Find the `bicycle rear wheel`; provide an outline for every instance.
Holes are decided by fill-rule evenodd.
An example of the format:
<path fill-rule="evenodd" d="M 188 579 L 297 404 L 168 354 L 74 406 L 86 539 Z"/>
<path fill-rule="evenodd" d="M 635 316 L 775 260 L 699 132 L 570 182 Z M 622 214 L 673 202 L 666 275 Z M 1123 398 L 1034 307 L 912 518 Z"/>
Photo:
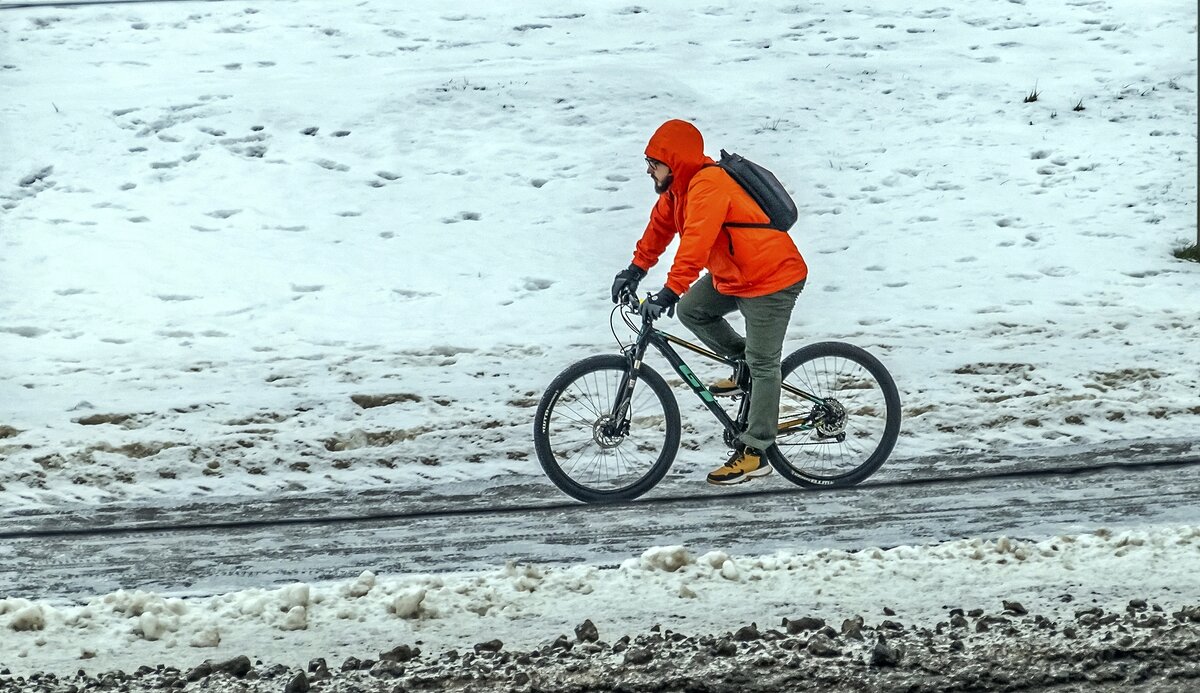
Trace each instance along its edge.
<path fill-rule="evenodd" d="M 781 393 L 780 429 L 775 446 L 768 451 L 768 459 L 781 475 L 796 484 L 813 487 L 854 485 L 867 478 L 879 468 L 891 453 L 898 438 L 901 420 L 900 399 L 892 377 L 877 359 L 860 347 L 838 342 L 822 342 L 803 347 L 787 357 L 781 364 L 783 382 L 821 400 L 815 402 L 784 389 Z"/>
<path fill-rule="evenodd" d="M 671 465 L 679 446 L 681 427 L 678 406 L 667 384 L 657 372 L 643 364 L 626 411 L 614 420 L 613 414 L 629 369 L 629 359 L 616 354 L 589 357 L 567 368 L 551 382 L 541 400 L 535 418 L 534 442 L 538 459 L 546 474 L 565 493 L 583 502 L 596 503 L 630 500 L 645 493 L 661 480 Z"/>

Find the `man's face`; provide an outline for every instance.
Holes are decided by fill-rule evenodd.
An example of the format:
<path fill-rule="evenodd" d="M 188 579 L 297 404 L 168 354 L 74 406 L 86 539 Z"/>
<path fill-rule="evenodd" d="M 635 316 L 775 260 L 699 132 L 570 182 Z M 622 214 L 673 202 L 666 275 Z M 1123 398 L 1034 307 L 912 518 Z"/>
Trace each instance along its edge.
<path fill-rule="evenodd" d="M 647 173 L 653 178 L 656 193 L 661 194 L 666 192 L 669 188 L 673 179 L 672 171 L 666 164 L 660 161 L 647 157 Z"/>

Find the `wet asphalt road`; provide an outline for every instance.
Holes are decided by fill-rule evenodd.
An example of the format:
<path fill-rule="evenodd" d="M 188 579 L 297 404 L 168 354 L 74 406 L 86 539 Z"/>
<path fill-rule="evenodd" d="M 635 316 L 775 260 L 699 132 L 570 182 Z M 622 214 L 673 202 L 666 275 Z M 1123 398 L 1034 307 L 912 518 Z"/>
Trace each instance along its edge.
<path fill-rule="evenodd" d="M 792 487 L 776 476 L 732 489 L 711 489 L 695 473 L 673 473 L 647 497 L 625 505 L 587 506 L 570 501 L 545 480 L 535 476 L 445 487 L 439 493 L 379 492 L 265 499 L 227 498 L 184 502 L 174 506 L 116 505 L 0 516 L 0 584 L 7 595 L 29 598 L 63 598 L 136 588 L 174 594 L 213 594 L 251 587 L 354 577 L 367 568 L 378 573 L 427 572 L 495 566 L 507 560 L 615 564 L 655 545 L 684 544 L 702 552 L 713 547 L 744 555 L 821 547 L 853 548 L 921 543 L 971 536 L 1039 537 L 1066 532 L 1200 522 L 1200 442 L 1172 441 L 987 458 L 953 457 L 895 461 L 864 485 L 851 489 L 808 491 Z"/>

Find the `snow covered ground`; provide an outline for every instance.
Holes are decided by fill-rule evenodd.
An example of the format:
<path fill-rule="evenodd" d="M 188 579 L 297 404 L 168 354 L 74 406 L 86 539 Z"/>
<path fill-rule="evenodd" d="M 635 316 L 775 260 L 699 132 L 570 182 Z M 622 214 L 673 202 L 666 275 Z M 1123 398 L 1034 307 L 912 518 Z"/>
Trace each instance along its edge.
<path fill-rule="evenodd" d="M 166 664 L 181 668 L 242 655 L 300 668 L 319 656 L 333 664 L 351 656 L 364 659 L 400 645 L 417 646 L 432 656 L 451 649 L 471 651 L 475 644 L 499 639 L 509 651 L 525 651 L 573 634 L 574 627 L 591 619 L 607 643 L 648 631 L 654 624 L 690 634 L 719 633 L 753 622 L 763 629 L 778 627 L 782 619 L 819 618 L 833 625 L 860 615 L 872 628 L 887 619 L 931 628 L 950 619 L 950 609 L 1001 614 L 1015 601 L 1029 612 L 1059 621 L 1082 609 L 1123 612 L 1131 599 L 1140 598 L 1169 613 L 1199 607 L 1200 527 L 1173 527 L 1115 533 L 1107 531 L 1028 542 L 1006 538 L 961 540 L 928 546 L 736 556 L 718 550 L 695 556 L 684 547 L 657 547 L 616 567 L 513 565 L 482 572 L 390 576 L 365 573 L 353 581 L 246 591 L 206 598 L 179 599 L 153 593 L 120 591 L 71 605 L 0 598 L 0 625 L 7 654 L 0 662 L 18 675 L 38 670 L 72 675 L 78 668 L 131 671 L 141 664 Z"/>
<path fill-rule="evenodd" d="M 531 411 L 549 379 L 577 357 L 614 350 L 607 322 L 610 276 L 627 263 L 654 197 L 640 154 L 651 131 L 670 116 L 695 120 L 714 153 L 722 147 L 760 159 L 792 187 L 803 214 L 794 234 L 813 272 L 793 318 L 789 344 L 841 338 L 875 351 L 897 376 L 907 417 L 897 456 L 1194 434 L 1200 421 L 1196 294 L 1200 272 L 1168 251 L 1196 234 L 1196 10 L 1193 2 L 964 3 L 907 9 L 874 3 L 630 4 L 626 2 L 334 3 L 301 0 L 263 3 L 176 3 L 3 10 L 0 18 L 0 472 L 0 505 L 12 509 L 84 501 L 428 484 L 538 471 L 530 446 Z M 709 417 L 684 402 L 697 450 L 684 450 L 679 469 L 697 477 L 722 455 Z M 644 284 L 654 289 L 666 271 L 661 264 Z"/>
<path fill-rule="evenodd" d="M 429 488 L 451 481 L 540 474 L 530 444 L 531 415 L 544 385 L 572 360 L 615 349 L 608 327 L 610 277 L 627 263 L 654 198 L 641 158 L 647 136 L 666 118 L 692 119 L 706 136 L 709 151 L 736 150 L 771 167 L 792 189 L 803 215 L 793 233 L 812 270 L 789 330 L 790 345 L 835 338 L 868 347 L 895 373 L 906 415 L 896 458 L 1147 438 L 1189 439 L 1200 427 L 1199 266 L 1172 259 L 1170 249 L 1196 236 L 1197 140 L 1196 4 L 1179 0 L 1049 3 L 975 1 L 914 7 L 862 2 L 689 2 L 349 3 L 277 1 L 0 9 L 0 506 L 9 512 L 94 503 L 364 488 Z M 930 624 L 955 607 L 1001 610 L 1000 596 L 1049 612 L 1088 603 L 1119 610 L 1134 596 L 1175 608 L 1197 604 L 1198 532 L 1191 526 L 1033 541 L 969 540 L 927 547 L 732 557 L 658 548 L 617 568 L 514 565 L 479 574 L 393 575 L 181 600 L 170 594 L 81 595 L 78 603 L 32 603 L 0 592 L 0 663 L 17 671 L 104 668 L 247 653 L 279 660 L 366 654 L 407 641 L 435 651 L 498 637 L 513 646 L 534 646 L 593 618 L 606 640 L 662 622 L 694 633 L 806 615 L 880 620 L 883 606 Z M 673 473 L 696 478 L 722 457 L 716 430 L 704 412 L 685 401 L 688 442 Z M 657 289 L 665 262 L 642 286 Z"/>

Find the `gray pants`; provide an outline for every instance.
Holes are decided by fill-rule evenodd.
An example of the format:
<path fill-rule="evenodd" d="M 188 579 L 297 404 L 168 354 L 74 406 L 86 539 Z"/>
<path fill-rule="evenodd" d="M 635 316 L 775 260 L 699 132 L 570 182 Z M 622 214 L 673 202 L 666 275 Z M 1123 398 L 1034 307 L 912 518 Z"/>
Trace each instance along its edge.
<path fill-rule="evenodd" d="M 764 450 L 774 444 L 778 426 L 781 379 L 782 346 L 793 307 L 804 285 L 803 281 L 771 294 L 752 298 L 742 298 L 721 294 L 714 287 L 711 275 L 705 273 L 680 299 L 677 310 L 680 322 L 694 333 L 706 346 L 723 356 L 746 360 L 753 381 L 747 429 L 740 437 L 740 441 L 749 447 Z M 746 325 L 746 337 L 737 334 L 724 316 L 738 309 L 744 317 Z"/>

